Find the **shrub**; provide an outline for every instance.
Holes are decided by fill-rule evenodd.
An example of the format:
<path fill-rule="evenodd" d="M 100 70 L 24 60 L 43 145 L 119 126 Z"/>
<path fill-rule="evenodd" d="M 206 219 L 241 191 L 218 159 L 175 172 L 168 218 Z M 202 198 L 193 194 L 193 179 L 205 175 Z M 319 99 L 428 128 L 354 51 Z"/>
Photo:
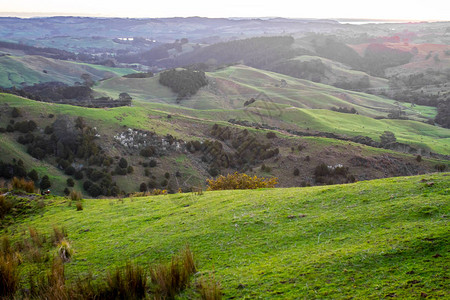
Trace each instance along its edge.
<path fill-rule="evenodd" d="M 64 174 L 70 175 L 74 175 L 76 171 L 74 167 L 72 166 L 67 166 L 69 167 L 65 168 L 64 172 L 66 173 Z"/>
<path fill-rule="evenodd" d="M 130 174 L 134 172 L 134 168 L 132 166 L 128 166 L 127 169 L 127 173 Z"/>
<path fill-rule="evenodd" d="M 167 180 L 168 179 L 170 178 L 170 173 L 166 172 L 164 176 Z"/>
<path fill-rule="evenodd" d="M 83 179 L 83 175 L 82 171 L 76 171 L 74 174 L 74 178 L 77 180 L 79 180 Z"/>
<path fill-rule="evenodd" d="M 149 167 L 154 168 L 152 167 L 156 167 L 157 163 L 156 160 L 150 160 L 149 165 Z"/>
<path fill-rule="evenodd" d="M 126 159 L 125 158 L 121 158 L 119 162 L 119 167 L 125 169 L 128 167 L 128 163 Z"/>
<path fill-rule="evenodd" d="M 144 157 L 149 157 L 154 155 L 155 154 L 155 150 L 153 146 L 150 146 L 145 148 L 140 151 L 140 155 Z"/>
<path fill-rule="evenodd" d="M 300 172 L 298 168 L 295 168 L 293 172 L 294 177 L 295 176 L 299 176 Z"/>
<path fill-rule="evenodd" d="M 265 177 L 258 178 L 256 175 L 252 177 L 247 175 L 247 174 L 235 172 L 234 174 L 228 174 L 226 177 L 221 175 L 216 179 L 207 179 L 208 186 L 207 190 L 211 191 L 216 190 L 246 189 L 269 188 L 273 188 L 277 183 L 278 178 L 274 177 L 270 178 L 263 178 Z"/>
<path fill-rule="evenodd" d="M 276 133 L 272 132 L 267 132 L 266 136 L 268 139 L 272 139 L 277 137 Z"/>
<path fill-rule="evenodd" d="M 423 161 L 422 160 L 422 159 L 421 155 L 417 155 L 416 157 L 416 161 L 419 162 Z"/>
<path fill-rule="evenodd" d="M 16 107 L 14 107 L 11 112 L 11 116 L 14 118 L 20 117 L 21 115 L 21 111 Z"/>
<path fill-rule="evenodd" d="M 72 187 L 73 187 L 75 183 L 73 179 L 72 178 L 68 178 L 66 181 L 67 186 Z"/>

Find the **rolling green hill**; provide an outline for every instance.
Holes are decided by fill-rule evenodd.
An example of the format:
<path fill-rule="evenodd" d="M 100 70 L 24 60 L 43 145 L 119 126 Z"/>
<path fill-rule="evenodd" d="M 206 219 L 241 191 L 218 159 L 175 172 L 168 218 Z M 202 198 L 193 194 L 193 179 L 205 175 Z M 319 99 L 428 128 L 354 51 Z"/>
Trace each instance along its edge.
<path fill-rule="evenodd" d="M 14 86 L 20 87 L 22 85 L 32 85 L 36 83 L 40 83 L 52 81 L 57 81 L 72 85 L 76 82 L 83 82 L 80 78 L 82 74 L 89 74 L 93 80 L 99 80 L 116 76 L 120 76 L 136 72 L 135 70 L 124 68 L 115 68 L 97 65 L 58 60 L 39 56 L 25 55 L 27 56 L 0 56 L 0 86 L 8 88 Z"/>
<path fill-rule="evenodd" d="M 93 278 L 103 277 L 106 271 L 133 261 L 144 267 L 155 261 L 168 261 L 173 253 L 188 243 L 194 254 L 200 275 L 214 274 L 216 280 L 220 281 L 225 298 L 317 299 L 372 298 L 396 297 L 406 299 L 448 297 L 447 281 L 450 244 L 447 226 L 450 209 L 448 200 L 450 173 L 408 177 L 401 177 L 324 187 L 205 192 L 202 196 L 191 193 L 139 198 L 83 200 L 83 211 L 76 211 L 75 206 L 68 206 L 68 199 L 47 198 L 45 207 L 35 214 L 21 217 L 2 231 L 13 243 L 28 236 L 28 228 L 35 228 L 39 233 L 49 236 L 53 226 L 64 227 L 74 252 L 72 260 L 64 265 L 68 281 L 92 272 Z M 24 257 L 20 275 L 25 282 L 28 273 L 49 268 L 50 262 L 32 263 Z M 198 297 L 193 287 L 181 294 L 181 299 Z"/>
<path fill-rule="evenodd" d="M 327 84 L 334 84 L 338 82 L 346 81 L 353 82 L 360 80 L 367 76 L 371 85 L 368 89 L 370 90 L 371 88 L 375 89 L 388 88 L 388 79 L 372 76 L 364 72 L 352 69 L 344 64 L 328 59 L 318 56 L 313 56 L 303 55 L 290 60 L 294 62 L 296 61 L 305 62 L 319 60 L 326 66 L 330 69 L 325 71 L 324 76 L 321 77 L 321 82 Z"/>
<path fill-rule="evenodd" d="M 352 137 L 359 135 L 368 136 L 377 141 L 384 131 L 392 131 L 397 137 L 399 142 L 406 143 L 425 150 L 449 155 L 449 130 L 415 121 L 388 119 L 373 119 L 373 117 L 384 117 L 391 111 L 400 107 L 411 120 L 423 120 L 434 117 L 436 113 L 435 108 L 417 105 L 413 107 L 409 104 L 404 104 L 376 96 L 363 93 L 343 90 L 330 86 L 244 66 L 233 66 L 208 74 L 209 85 L 190 98 L 177 102 L 177 96 L 168 88 L 159 84 L 157 76 L 143 79 L 115 78 L 103 81 L 96 87 L 96 91 L 113 97 L 121 92 L 127 92 L 136 100 L 135 104 L 203 119 L 228 121 L 230 119 L 244 120 L 261 124 L 265 123 L 283 129 L 319 131 L 346 135 Z M 347 114 L 330 111 L 334 107 L 354 107 L 359 114 Z M 257 101 L 245 107 L 244 102 L 252 98 Z"/>
<path fill-rule="evenodd" d="M 391 111 L 401 108 L 408 117 L 419 120 L 423 120 L 436 114 L 430 113 L 428 109 L 420 106 L 412 107 L 408 104 L 400 104 L 395 101 L 368 94 L 344 90 L 331 86 L 294 78 L 276 73 L 256 69 L 242 65 L 238 65 L 208 73 L 209 85 L 201 89 L 196 95 L 185 101 L 181 101 L 181 106 L 197 109 L 236 109 L 244 107 L 244 102 L 252 98 L 279 104 L 284 104 L 299 108 L 328 109 L 339 107 L 355 108 L 360 114 L 372 117 L 379 116 L 386 116 Z M 157 103 L 176 104 L 176 95 L 167 88 L 159 84 L 157 76 L 150 78 L 142 79 L 114 78 L 103 81 L 96 87 L 97 91 L 110 95 L 125 92 L 129 93 L 134 99 Z M 428 110 L 426 114 L 422 114 L 424 110 Z"/>

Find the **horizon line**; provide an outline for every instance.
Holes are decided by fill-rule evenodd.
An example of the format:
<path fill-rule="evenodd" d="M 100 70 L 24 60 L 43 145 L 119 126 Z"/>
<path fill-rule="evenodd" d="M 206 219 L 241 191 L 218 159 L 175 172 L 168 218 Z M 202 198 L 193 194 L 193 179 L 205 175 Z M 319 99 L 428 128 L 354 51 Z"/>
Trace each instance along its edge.
<path fill-rule="evenodd" d="M 278 18 L 296 20 L 330 20 L 353 21 L 355 22 L 360 21 L 377 21 L 400 22 L 450 22 L 450 20 L 436 19 L 410 19 L 400 18 L 396 19 L 384 18 L 375 18 L 353 17 L 294 17 L 272 16 L 254 16 L 250 17 L 240 16 L 216 17 L 211 17 L 195 15 L 191 16 L 174 16 L 144 17 L 132 17 L 112 15 L 93 14 L 83 13 L 46 12 L 0 12 L 0 17 L 5 18 L 18 18 L 22 19 L 39 18 L 64 17 L 75 17 L 98 18 L 109 18 L 132 19 L 156 19 L 179 18 L 196 18 L 219 19 L 274 19 Z"/>

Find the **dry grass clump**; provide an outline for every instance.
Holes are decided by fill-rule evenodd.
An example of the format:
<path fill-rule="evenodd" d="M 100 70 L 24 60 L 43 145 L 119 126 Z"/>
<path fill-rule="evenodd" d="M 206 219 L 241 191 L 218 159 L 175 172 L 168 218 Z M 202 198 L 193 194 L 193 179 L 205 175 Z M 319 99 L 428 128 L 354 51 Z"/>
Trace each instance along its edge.
<path fill-rule="evenodd" d="M 3 219 L 11 210 L 13 206 L 13 204 L 9 201 L 8 200 L 5 196 L 1 195 L 0 196 L 0 219 Z"/>
<path fill-rule="evenodd" d="M 143 268 L 136 264 L 127 263 L 124 269 L 118 268 L 111 272 L 108 272 L 105 280 L 106 284 L 97 291 L 97 298 L 102 299 L 144 299 L 147 291 L 147 278 L 145 270 Z"/>
<path fill-rule="evenodd" d="M 69 198 L 73 201 L 81 201 L 82 199 L 82 193 L 78 191 L 74 190 L 72 190 L 69 195 Z"/>
<path fill-rule="evenodd" d="M 226 176 L 221 175 L 216 179 L 207 179 L 208 186 L 207 191 L 221 190 L 247 189 L 269 188 L 273 188 L 278 182 L 278 178 L 274 177 L 270 178 L 258 177 L 256 175 L 252 177 L 244 173 L 235 172 L 234 174 L 229 174 L 225 177 Z"/>
<path fill-rule="evenodd" d="M 83 210 L 83 206 L 81 201 L 77 201 L 76 204 L 76 210 L 79 211 Z"/>
<path fill-rule="evenodd" d="M 12 254 L 2 254 L 0 257 L 0 299 L 8 299 L 15 294 L 19 287 L 20 280 L 19 275 L 18 268 L 19 262 L 16 256 Z"/>
<path fill-rule="evenodd" d="M 161 264 L 151 267 L 150 274 L 151 281 L 154 286 L 154 293 L 157 298 L 167 299 L 173 299 L 178 293 L 186 288 L 190 281 L 190 276 L 194 274 L 196 271 L 193 255 L 188 245 L 177 255 L 174 256 L 169 264 Z"/>
<path fill-rule="evenodd" d="M 12 187 L 17 190 L 22 190 L 28 193 L 34 193 L 35 191 L 35 186 L 33 181 L 28 181 L 23 178 L 21 178 L 13 177 L 12 182 Z"/>
<path fill-rule="evenodd" d="M 68 235 L 66 230 L 64 227 L 60 228 L 53 226 L 53 232 L 51 238 L 52 243 L 56 246 L 57 245 L 61 243 Z"/>
<path fill-rule="evenodd" d="M 220 283 L 216 280 L 214 275 L 210 275 L 206 278 L 202 276 L 197 283 L 197 290 L 198 290 L 200 294 L 202 299 L 207 300 L 218 300 L 222 299 L 222 289 Z"/>
<path fill-rule="evenodd" d="M 65 262 L 69 262 L 71 258 L 73 255 L 73 249 L 72 249 L 70 244 L 67 240 L 63 239 L 58 245 L 58 254 L 62 261 Z"/>

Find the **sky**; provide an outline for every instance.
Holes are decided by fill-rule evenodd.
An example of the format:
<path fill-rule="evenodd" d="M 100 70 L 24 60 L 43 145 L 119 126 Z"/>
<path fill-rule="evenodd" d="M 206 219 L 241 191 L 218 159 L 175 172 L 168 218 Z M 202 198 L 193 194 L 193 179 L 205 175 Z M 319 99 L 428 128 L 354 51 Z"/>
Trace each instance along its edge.
<path fill-rule="evenodd" d="M 450 21 L 450 1 L 440 0 L 419 1 L 415 0 L 378 0 L 374 1 L 352 0 L 310 0 L 306 1 L 296 0 L 228 0 L 224 1 L 204 0 L 111 0 L 107 1 L 101 0 L 78 0 L 74 1 L 54 0 L 0 0 L 0 16 L 15 16 L 26 17 L 35 16 L 66 15 L 112 17 L 147 18 L 164 17 L 188 17 L 192 16 L 211 17 L 275 17 L 298 18 L 349 18 L 411 20 L 439 20 Z"/>

